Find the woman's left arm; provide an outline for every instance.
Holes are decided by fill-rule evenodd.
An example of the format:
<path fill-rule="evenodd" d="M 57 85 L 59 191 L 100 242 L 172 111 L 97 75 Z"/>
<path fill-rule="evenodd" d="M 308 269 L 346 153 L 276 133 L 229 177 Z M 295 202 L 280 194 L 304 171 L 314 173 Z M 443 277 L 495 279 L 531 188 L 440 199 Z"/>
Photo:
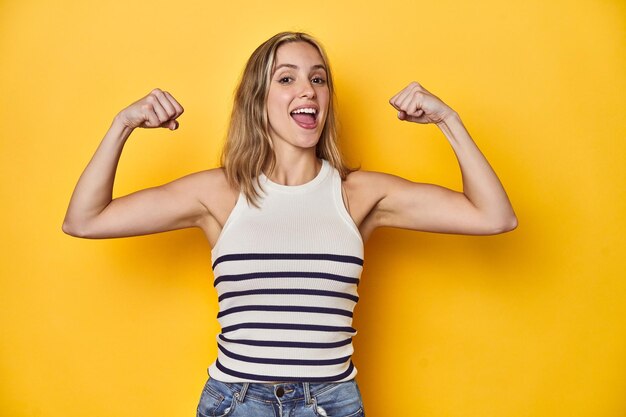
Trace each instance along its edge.
<path fill-rule="evenodd" d="M 458 114 L 437 97 L 417 83 L 413 82 L 390 100 L 390 104 L 398 110 L 398 118 L 405 121 L 425 124 L 434 123 L 439 127 L 451 145 L 459 163 L 462 175 L 463 191 L 457 192 L 437 185 L 416 183 L 394 176 L 385 174 L 372 176 L 370 185 L 378 189 L 380 198 L 369 217 L 373 222 L 372 227 L 388 226 L 427 231 L 449 233 L 487 235 L 507 232 L 517 227 L 517 220 L 511 204 L 504 189 L 495 172 L 474 142 L 463 124 Z"/>

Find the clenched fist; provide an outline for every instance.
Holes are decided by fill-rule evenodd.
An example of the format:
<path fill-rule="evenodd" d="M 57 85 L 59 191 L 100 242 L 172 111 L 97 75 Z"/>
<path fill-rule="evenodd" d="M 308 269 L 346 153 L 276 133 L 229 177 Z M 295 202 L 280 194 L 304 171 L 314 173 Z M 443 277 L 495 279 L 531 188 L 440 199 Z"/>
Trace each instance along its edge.
<path fill-rule="evenodd" d="M 455 113 L 453 110 L 437 97 L 427 90 L 417 82 L 411 82 L 408 86 L 392 97 L 389 102 L 398 112 L 398 119 L 419 123 L 440 123 L 447 117 Z"/>
<path fill-rule="evenodd" d="M 154 128 L 161 127 L 173 130 L 177 129 L 179 125 L 177 119 L 184 111 L 183 107 L 166 91 L 156 88 L 146 96 L 130 105 L 121 111 L 117 116 L 120 121 L 126 126 L 133 129 L 138 127 L 145 128 Z"/>

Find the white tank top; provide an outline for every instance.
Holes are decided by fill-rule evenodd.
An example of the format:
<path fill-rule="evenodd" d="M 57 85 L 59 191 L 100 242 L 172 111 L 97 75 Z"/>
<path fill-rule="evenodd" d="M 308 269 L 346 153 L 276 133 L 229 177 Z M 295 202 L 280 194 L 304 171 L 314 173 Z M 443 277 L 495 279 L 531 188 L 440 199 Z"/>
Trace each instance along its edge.
<path fill-rule="evenodd" d="M 219 303 L 218 320 L 222 328 L 217 337 L 218 349 L 217 359 L 209 368 L 210 377 L 225 382 L 254 382 L 295 381 L 310 382 L 345 381 L 354 378 L 357 372 L 351 361 L 353 351 L 352 338 L 357 332 L 352 326 L 353 311 L 358 300 L 357 288 L 363 265 L 363 242 L 358 229 L 345 208 L 342 197 L 340 174 L 324 159 L 321 170 L 313 180 L 303 185 L 287 186 L 276 184 L 261 174 L 260 181 L 263 191 L 259 209 L 248 204 L 244 195 L 240 195 L 212 251 L 213 268 Z"/>

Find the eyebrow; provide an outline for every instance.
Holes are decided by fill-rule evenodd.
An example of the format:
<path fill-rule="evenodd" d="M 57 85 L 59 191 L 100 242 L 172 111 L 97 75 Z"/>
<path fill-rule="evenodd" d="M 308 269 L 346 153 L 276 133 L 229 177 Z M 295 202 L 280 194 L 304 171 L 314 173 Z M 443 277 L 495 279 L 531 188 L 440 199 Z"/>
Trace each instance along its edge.
<path fill-rule="evenodd" d="M 286 67 L 294 69 L 298 69 L 300 68 L 296 65 L 292 64 L 280 64 L 273 70 L 272 74 L 273 74 L 281 68 Z M 322 64 L 312 65 L 311 69 L 321 69 L 325 71 L 326 71 L 326 67 Z"/>

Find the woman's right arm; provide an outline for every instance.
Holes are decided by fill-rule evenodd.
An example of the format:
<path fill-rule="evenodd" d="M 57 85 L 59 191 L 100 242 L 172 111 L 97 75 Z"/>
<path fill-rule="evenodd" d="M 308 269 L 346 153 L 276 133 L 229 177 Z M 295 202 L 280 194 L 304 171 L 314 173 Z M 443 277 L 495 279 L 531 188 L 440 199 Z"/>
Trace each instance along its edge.
<path fill-rule="evenodd" d="M 116 115 L 110 127 L 89 163 L 80 177 L 72 195 L 62 228 L 69 235 L 86 238 L 109 238 L 141 235 L 195 226 L 206 219 L 208 210 L 200 193 L 215 180 L 217 171 L 206 171 L 192 174 L 161 186 L 138 191 L 123 197 L 112 199 L 112 193 L 116 170 L 125 143 L 135 128 L 168 128 L 174 131 L 178 126 L 177 118 L 184 112 L 182 107 L 170 94 L 159 89 L 155 89 L 145 97 L 132 104 Z"/>

